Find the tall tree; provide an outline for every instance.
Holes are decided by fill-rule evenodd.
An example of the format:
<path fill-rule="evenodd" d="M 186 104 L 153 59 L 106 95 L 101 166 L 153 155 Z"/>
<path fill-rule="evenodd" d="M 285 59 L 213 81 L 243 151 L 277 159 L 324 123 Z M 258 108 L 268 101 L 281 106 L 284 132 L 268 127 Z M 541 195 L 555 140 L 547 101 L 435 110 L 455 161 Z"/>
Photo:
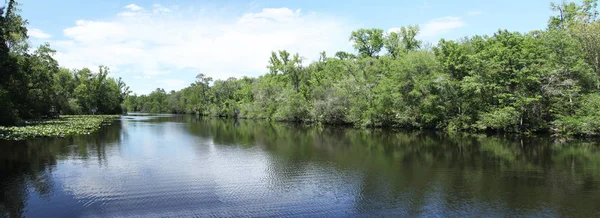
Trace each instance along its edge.
<path fill-rule="evenodd" d="M 418 25 L 410 25 L 407 27 L 401 27 L 399 33 L 401 36 L 404 48 L 407 51 L 413 51 L 420 48 L 421 46 L 421 41 L 416 39 L 416 38 L 419 33 L 420 29 Z"/>
<path fill-rule="evenodd" d="M 393 32 L 388 33 L 385 38 L 384 45 L 385 48 L 388 52 L 393 58 L 398 58 L 404 52 L 404 48 L 402 43 L 402 39 L 401 35 L 397 32 L 393 31 Z"/>
<path fill-rule="evenodd" d="M 384 44 L 383 30 L 374 28 L 375 29 L 359 29 L 352 32 L 349 40 L 354 42 L 353 46 L 359 53 L 363 57 L 376 57 L 381 50 Z"/>
<path fill-rule="evenodd" d="M 565 29 L 571 25 L 577 23 L 591 23 L 596 21 L 599 14 L 597 8 L 598 4 L 598 0 L 584 0 L 579 4 L 576 2 L 569 2 L 564 0 L 560 3 L 551 2 L 551 9 L 559 14 L 551 16 L 548 24 L 549 29 L 554 29 L 558 28 Z"/>
<path fill-rule="evenodd" d="M 399 30 L 388 33 L 385 38 L 384 43 L 386 49 L 390 54 L 393 58 L 397 58 L 403 53 L 411 51 L 415 51 L 421 47 L 421 41 L 416 38 L 420 30 L 418 26 L 414 24 L 414 26 L 411 25 L 407 27 L 401 27 Z"/>
<path fill-rule="evenodd" d="M 22 55 L 27 49 L 27 31 L 26 27 L 27 21 L 23 19 L 17 12 L 19 11 L 17 2 L 13 0 L 9 0 L 7 5 L 0 10 L 0 101 L 3 105 L 0 109 L 0 125 L 13 124 L 17 122 L 23 114 L 28 113 L 26 101 L 29 90 L 27 81 L 27 74 L 24 72 L 19 64 L 19 60 L 25 59 Z"/>

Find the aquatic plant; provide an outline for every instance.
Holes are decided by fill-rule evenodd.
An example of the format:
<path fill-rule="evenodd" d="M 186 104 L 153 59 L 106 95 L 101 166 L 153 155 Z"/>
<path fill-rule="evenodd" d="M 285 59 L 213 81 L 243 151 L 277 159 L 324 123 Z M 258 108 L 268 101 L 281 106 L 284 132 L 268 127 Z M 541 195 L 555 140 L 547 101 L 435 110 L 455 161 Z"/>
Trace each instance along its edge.
<path fill-rule="evenodd" d="M 39 137 L 63 137 L 81 134 L 89 134 L 100 129 L 101 126 L 110 124 L 113 120 L 120 117 L 120 115 L 67 115 L 62 117 L 59 119 L 46 120 L 38 121 L 27 121 L 21 126 L 7 126 L 9 127 L 0 126 L 0 139 L 11 140 L 21 140 Z"/>

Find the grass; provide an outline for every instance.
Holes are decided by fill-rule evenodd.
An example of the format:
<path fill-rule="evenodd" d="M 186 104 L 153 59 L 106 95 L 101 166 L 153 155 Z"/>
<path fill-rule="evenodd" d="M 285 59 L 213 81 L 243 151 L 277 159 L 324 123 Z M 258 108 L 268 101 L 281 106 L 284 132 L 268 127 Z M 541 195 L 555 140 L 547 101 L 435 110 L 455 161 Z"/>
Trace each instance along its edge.
<path fill-rule="evenodd" d="M 0 126 L 0 139 L 9 140 L 21 140 L 39 137 L 63 137 L 81 134 L 90 134 L 90 133 L 98 130 L 103 125 L 109 125 L 115 119 L 120 117 L 120 115 L 63 115 L 60 119 L 56 119 L 40 121 L 28 121 L 22 126 L 10 126 L 8 127 Z"/>

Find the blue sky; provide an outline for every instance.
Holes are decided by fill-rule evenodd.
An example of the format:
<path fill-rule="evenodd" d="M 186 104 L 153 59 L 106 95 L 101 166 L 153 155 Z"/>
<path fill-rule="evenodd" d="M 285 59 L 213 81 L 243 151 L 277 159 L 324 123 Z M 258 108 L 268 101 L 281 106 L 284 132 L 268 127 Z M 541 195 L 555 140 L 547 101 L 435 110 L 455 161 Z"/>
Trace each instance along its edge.
<path fill-rule="evenodd" d="M 112 77 L 122 77 L 137 94 L 147 94 L 159 86 L 167 91 L 180 89 L 193 82 L 196 74 L 203 73 L 218 79 L 245 76 L 257 76 L 265 73 L 270 51 L 281 49 L 299 53 L 309 62 L 316 59 L 320 51 L 325 50 L 329 55 L 339 50 L 352 51 L 348 38 L 351 31 L 358 28 L 379 28 L 389 31 L 402 26 L 417 24 L 421 27 L 421 39 L 435 44 L 440 38 L 455 39 L 465 36 L 491 34 L 500 29 L 523 32 L 545 28 L 548 18 L 552 13 L 547 0 L 520 0 L 491 1 L 477 0 L 449 1 L 438 0 L 416 1 L 389 0 L 381 1 L 367 1 L 349 0 L 345 1 L 307 0 L 280 1 L 272 0 L 242 1 L 238 0 L 210 1 L 192 1 L 184 0 L 162 1 L 118 0 L 68 0 L 56 1 L 20 0 L 23 17 L 29 20 L 30 40 L 35 45 L 48 41 L 57 52 L 55 57 L 62 66 L 70 68 L 89 67 L 95 69 L 99 65 L 109 65 Z"/>

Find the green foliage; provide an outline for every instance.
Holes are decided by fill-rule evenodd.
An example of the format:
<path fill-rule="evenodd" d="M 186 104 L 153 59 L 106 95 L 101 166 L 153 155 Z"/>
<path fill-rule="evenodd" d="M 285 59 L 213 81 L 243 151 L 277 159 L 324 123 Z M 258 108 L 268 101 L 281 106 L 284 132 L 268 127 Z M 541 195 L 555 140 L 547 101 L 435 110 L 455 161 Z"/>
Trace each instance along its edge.
<path fill-rule="evenodd" d="M 11 140 L 20 140 L 38 137 L 62 137 L 79 134 L 88 134 L 97 130 L 103 125 L 110 124 L 115 119 L 119 117 L 119 115 L 67 115 L 55 120 L 50 120 L 38 122 L 26 122 L 24 126 L 18 126 L 6 127 L 0 126 L 0 139 Z"/>
<path fill-rule="evenodd" d="M 82 114 L 82 109 L 77 99 L 73 98 L 72 98 L 68 100 L 68 105 L 65 106 L 67 107 L 63 107 L 63 108 L 67 114 Z"/>
<path fill-rule="evenodd" d="M 574 115 L 568 116 L 559 116 L 557 120 L 552 123 L 555 133 L 563 136 L 589 136 L 598 135 L 600 132 L 600 94 L 596 93 L 592 93 L 581 97 L 579 106 Z"/>
<path fill-rule="evenodd" d="M 53 107 L 63 114 L 88 114 L 92 108 L 97 109 L 97 113 L 104 114 L 116 114 L 121 113 L 121 104 L 129 93 L 128 88 L 121 79 L 117 80 L 108 77 L 108 68 L 101 66 L 98 73 L 93 73 L 88 69 L 76 70 L 72 71 L 60 68 L 58 62 L 52 58 L 55 52 L 46 42 L 34 50 L 29 46 L 26 26 L 28 22 L 19 15 L 18 2 L 10 0 L 5 8 L 0 9 L 0 99 L 2 103 L 0 109 L 0 125 L 14 125 L 27 120 L 38 119 L 49 116 Z"/>
<path fill-rule="evenodd" d="M 519 120 L 520 114 L 515 108 L 511 107 L 506 107 L 502 108 L 496 109 L 490 112 L 484 113 L 481 114 L 479 119 L 476 125 L 478 129 L 484 130 L 491 129 L 507 131 L 513 131 L 512 127 L 513 128 L 519 124 Z"/>
<path fill-rule="evenodd" d="M 311 117 L 315 120 L 319 122 L 331 124 L 342 124 L 349 123 L 347 116 L 349 109 L 351 108 L 350 103 L 350 99 L 352 96 L 341 87 L 337 86 L 335 87 L 331 87 L 324 91 L 324 95 L 322 98 L 316 99 L 312 102 L 313 107 L 311 111 Z"/>
<path fill-rule="evenodd" d="M 296 122 L 307 121 L 311 121 L 310 115 L 309 111 L 310 111 L 308 102 L 306 100 L 303 95 L 297 92 L 287 90 L 280 94 L 282 99 L 286 103 L 279 107 L 273 116 L 273 119 L 277 121 L 292 121 Z"/>
<path fill-rule="evenodd" d="M 523 33 L 500 30 L 491 35 L 467 37 L 457 40 L 441 40 L 431 48 L 424 48 L 418 38 L 419 26 L 402 27 L 386 34 L 380 29 L 359 29 L 351 33 L 349 38 L 358 54 L 340 51 L 330 58 L 323 51 L 317 61 L 303 65 L 301 56 L 284 50 L 272 52 L 267 67 L 268 73 L 257 78 L 232 78 L 214 81 L 200 73 L 197 82 L 181 90 L 167 94 L 162 91 L 156 91 L 148 95 L 132 96 L 125 100 L 124 107 L 130 111 L 185 113 L 196 113 L 204 115 L 260 119 L 281 121 L 350 124 L 360 127 L 373 127 L 423 129 L 442 129 L 448 132 L 479 131 L 527 133 L 550 132 L 560 135 L 600 135 L 599 118 L 595 111 L 600 111 L 597 96 L 600 89 L 600 46 L 600 24 L 597 19 L 596 0 L 585 0 L 579 3 L 564 2 L 551 5 L 559 14 L 549 20 L 548 29 Z"/>
<path fill-rule="evenodd" d="M 388 33 L 384 40 L 384 45 L 389 54 L 394 58 L 398 58 L 400 55 L 409 51 L 413 51 L 419 49 L 421 46 L 421 41 L 417 40 L 416 38 L 420 30 L 418 26 L 410 26 L 406 27 L 401 27 L 397 32 L 395 31 Z"/>
<path fill-rule="evenodd" d="M 352 32 L 350 38 L 354 43 L 353 47 L 358 51 L 361 57 L 375 57 L 381 50 L 384 45 L 384 38 L 382 29 L 359 29 Z"/>
<path fill-rule="evenodd" d="M 558 12 L 559 15 L 551 16 L 549 21 L 548 26 L 551 29 L 561 28 L 564 29 L 568 28 L 575 24 L 582 23 L 591 23 L 597 20 L 599 14 L 597 10 L 598 2 L 597 0 L 584 0 L 579 4 L 575 2 L 568 2 L 564 0 L 559 4 L 552 2 L 551 5 L 551 9 L 556 12 Z"/>

